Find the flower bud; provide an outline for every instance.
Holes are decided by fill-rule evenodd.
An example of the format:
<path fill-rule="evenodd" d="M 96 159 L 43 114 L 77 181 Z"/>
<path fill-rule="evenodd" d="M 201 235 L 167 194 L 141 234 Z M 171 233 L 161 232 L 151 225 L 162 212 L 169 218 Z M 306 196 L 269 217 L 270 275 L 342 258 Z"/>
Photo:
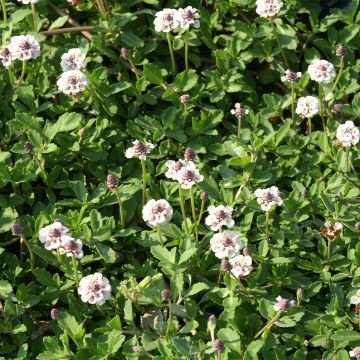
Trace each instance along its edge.
<path fill-rule="evenodd" d="M 221 271 L 224 272 L 230 272 L 232 268 L 232 266 L 230 262 L 226 259 L 222 259 L 221 264 Z"/>
<path fill-rule="evenodd" d="M 196 154 L 194 150 L 190 148 L 188 148 L 185 150 L 184 157 L 186 161 L 191 161 L 195 160 L 196 156 Z"/>
<path fill-rule="evenodd" d="M 206 192 L 201 192 L 200 195 L 200 199 L 203 201 L 207 201 L 208 199 L 208 193 Z"/>
<path fill-rule="evenodd" d="M 60 311 L 56 308 L 52 308 L 54 309 L 51 309 L 50 313 L 51 319 L 56 320 L 58 319 L 60 315 Z"/>
<path fill-rule="evenodd" d="M 135 353 L 139 353 L 142 352 L 142 347 L 138 345 L 132 347 L 132 351 Z"/>
<path fill-rule="evenodd" d="M 118 183 L 118 178 L 111 174 L 108 174 L 107 177 L 107 184 L 108 188 L 112 190 L 113 189 L 117 188 L 119 181 Z"/>
<path fill-rule="evenodd" d="M 12 235 L 17 236 L 19 236 L 23 231 L 23 229 L 21 225 L 16 223 L 12 225 L 11 228 Z"/>
<path fill-rule="evenodd" d="M 250 256 L 251 254 L 251 249 L 249 247 L 245 247 L 243 250 L 243 255 L 246 256 Z"/>
<path fill-rule="evenodd" d="M 217 323 L 217 319 L 215 315 L 210 315 L 208 319 L 207 326 L 210 331 L 214 331 L 216 328 Z"/>
<path fill-rule="evenodd" d="M 357 222 L 355 225 L 356 230 L 360 230 L 360 222 Z"/>
<path fill-rule="evenodd" d="M 165 301 L 169 301 L 171 298 L 171 294 L 169 290 L 167 289 L 163 289 L 161 292 L 161 296 L 164 302 Z"/>
<path fill-rule="evenodd" d="M 189 102 L 190 100 L 190 95 L 186 94 L 185 94 L 181 96 L 180 97 L 180 101 L 185 104 Z"/>
<path fill-rule="evenodd" d="M 126 48 L 122 47 L 120 51 L 121 56 L 125 58 L 128 58 L 130 55 L 130 50 Z"/>
<path fill-rule="evenodd" d="M 220 339 L 215 339 L 217 340 L 214 340 L 212 345 L 213 345 L 214 352 L 215 351 L 222 352 L 224 348 L 224 344 Z"/>
<path fill-rule="evenodd" d="M 34 146 L 31 142 L 27 141 L 26 141 L 24 145 L 24 150 L 29 153 L 33 151 L 34 147 Z"/>
<path fill-rule="evenodd" d="M 336 56 L 341 57 L 342 57 L 346 56 L 347 52 L 346 46 L 345 48 L 343 45 L 339 45 L 336 50 Z"/>
<path fill-rule="evenodd" d="M 302 299 L 304 295 L 304 290 L 301 288 L 300 287 L 297 291 L 296 296 L 297 294 L 297 299 L 301 298 Z"/>
<path fill-rule="evenodd" d="M 342 109 L 342 104 L 338 102 L 334 103 L 334 104 L 331 110 L 334 113 L 339 113 Z"/>

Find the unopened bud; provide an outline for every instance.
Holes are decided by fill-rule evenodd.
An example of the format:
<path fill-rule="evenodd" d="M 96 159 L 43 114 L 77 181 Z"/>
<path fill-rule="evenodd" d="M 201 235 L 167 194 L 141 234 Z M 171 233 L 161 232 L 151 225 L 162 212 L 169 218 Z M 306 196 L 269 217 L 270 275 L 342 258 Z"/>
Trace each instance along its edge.
<path fill-rule="evenodd" d="M 221 271 L 224 272 L 230 272 L 232 270 L 232 266 L 230 262 L 226 259 L 222 259 L 221 264 Z"/>
<path fill-rule="evenodd" d="M 213 345 L 214 352 L 215 351 L 222 352 L 224 348 L 224 344 L 220 339 L 215 339 L 217 340 L 214 340 L 212 345 Z"/>
<path fill-rule="evenodd" d="M 130 50 L 126 48 L 122 47 L 120 51 L 121 56 L 125 58 L 128 58 L 130 55 Z"/>
<path fill-rule="evenodd" d="M 251 249 L 249 247 L 245 247 L 243 250 L 243 255 L 246 256 L 250 256 L 251 254 Z"/>
<path fill-rule="evenodd" d="M 339 45 L 336 50 L 336 56 L 340 57 L 344 57 L 347 53 L 347 51 L 346 47 L 342 46 L 344 45 Z"/>
<path fill-rule="evenodd" d="M 190 95 L 186 94 L 185 94 L 181 96 L 180 97 L 180 101 L 185 104 L 186 102 L 187 104 L 190 100 Z"/>
<path fill-rule="evenodd" d="M 29 153 L 33 151 L 34 147 L 34 146 L 31 142 L 27 141 L 26 141 L 24 145 L 24 150 Z"/>
<path fill-rule="evenodd" d="M 184 157 L 186 161 L 190 161 L 195 160 L 196 156 L 196 154 L 194 150 L 190 148 L 188 148 L 185 150 Z"/>
<path fill-rule="evenodd" d="M 132 347 L 132 351 L 135 353 L 139 353 L 142 352 L 142 347 L 138 345 Z"/>
<path fill-rule="evenodd" d="M 161 292 L 161 296 L 164 302 L 165 301 L 169 301 L 171 298 L 171 294 L 169 290 L 167 289 L 163 289 Z"/>
<path fill-rule="evenodd" d="M 360 222 L 357 222 L 355 225 L 356 230 L 360 230 Z"/>
<path fill-rule="evenodd" d="M 200 195 L 200 199 L 203 201 L 207 201 L 208 199 L 208 193 L 206 192 L 201 192 Z"/>
<path fill-rule="evenodd" d="M 56 308 L 52 308 L 54 309 L 51 309 L 50 313 L 51 319 L 56 320 L 58 319 L 60 315 L 60 311 Z"/>
<path fill-rule="evenodd" d="M 217 323 L 217 319 L 215 315 L 210 315 L 208 319 L 207 326 L 210 331 L 214 331 L 216 328 Z"/>
<path fill-rule="evenodd" d="M 334 103 L 334 104 L 331 111 L 334 113 L 339 113 L 342 109 L 342 104 L 338 102 Z"/>
<path fill-rule="evenodd" d="M 21 225 L 16 223 L 12 225 L 11 228 L 12 235 L 17 236 L 19 236 L 23 231 L 23 229 Z"/>
<path fill-rule="evenodd" d="M 113 189 L 117 188 L 119 181 L 118 183 L 118 178 L 111 174 L 108 174 L 107 177 L 107 184 L 108 188 L 112 190 Z"/>

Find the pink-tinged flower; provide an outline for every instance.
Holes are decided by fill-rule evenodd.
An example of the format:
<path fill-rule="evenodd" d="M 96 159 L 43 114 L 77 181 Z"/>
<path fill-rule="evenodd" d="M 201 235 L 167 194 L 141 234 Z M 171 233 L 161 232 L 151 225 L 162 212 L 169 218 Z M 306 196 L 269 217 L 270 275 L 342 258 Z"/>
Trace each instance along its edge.
<path fill-rule="evenodd" d="M 356 145 L 359 141 L 359 128 L 355 126 L 353 122 L 351 121 L 347 121 L 343 124 L 339 125 L 336 131 L 336 136 L 338 144 L 343 147 L 350 147 Z"/>
<path fill-rule="evenodd" d="M 171 220 L 173 214 L 173 210 L 169 203 L 165 199 L 156 200 L 152 199 L 146 203 L 142 210 L 143 220 L 149 224 L 153 226 L 163 225 Z"/>
<path fill-rule="evenodd" d="M 180 171 L 182 168 L 186 163 L 185 161 L 180 159 L 180 160 L 177 161 L 169 160 L 166 162 L 167 170 L 165 174 L 166 177 L 173 180 L 177 181 Z"/>
<path fill-rule="evenodd" d="M 252 259 L 250 256 L 238 255 L 228 260 L 232 266 L 231 273 L 235 278 L 243 277 L 249 275 L 252 270 L 253 270 L 252 263 Z"/>
<path fill-rule="evenodd" d="M 130 158 L 137 157 L 141 160 L 146 160 L 146 155 L 150 153 L 154 146 L 152 143 L 144 142 L 138 141 L 140 140 L 135 140 L 133 143 L 133 147 L 128 148 L 125 153 L 126 158 Z"/>
<path fill-rule="evenodd" d="M 95 304 L 100 305 L 104 304 L 106 300 L 108 300 L 111 296 L 111 287 L 108 279 L 100 273 L 96 273 L 83 277 L 80 281 L 78 289 L 78 294 L 80 295 L 83 302 L 87 302 L 91 304 Z"/>
<path fill-rule="evenodd" d="M 84 257 L 84 254 L 82 248 L 82 244 L 81 240 L 77 239 L 74 238 L 68 235 L 63 235 L 60 240 L 61 242 L 61 246 L 59 249 L 60 254 L 66 254 L 66 256 L 70 257 L 75 256 L 75 258 L 80 259 Z"/>
<path fill-rule="evenodd" d="M 281 197 L 281 194 L 276 186 L 272 186 L 272 187 L 264 189 L 257 189 L 254 194 L 257 198 L 257 201 L 260 205 L 262 210 L 266 212 L 270 210 L 273 205 L 282 205 L 283 201 Z"/>
<path fill-rule="evenodd" d="M 351 304 L 358 305 L 360 304 L 360 288 L 351 298 Z"/>
<path fill-rule="evenodd" d="M 262 17 L 267 18 L 272 18 L 276 16 L 279 12 L 283 6 L 283 2 L 280 0 L 257 0 L 256 3 L 257 7 L 256 9 L 256 13 Z"/>
<path fill-rule="evenodd" d="M 210 241 L 211 249 L 215 254 L 216 257 L 220 259 L 227 257 L 227 258 L 231 258 L 238 255 L 239 251 L 244 247 L 244 243 L 240 240 L 237 232 L 226 230 L 225 232 L 219 233 L 214 234 Z"/>
<path fill-rule="evenodd" d="M 40 56 L 40 45 L 35 39 L 32 35 L 21 35 L 12 37 L 10 43 L 8 47 L 10 51 L 12 59 L 14 60 L 16 59 L 24 61 L 27 60 L 34 59 Z"/>
<path fill-rule="evenodd" d="M 315 115 L 319 112 L 320 108 L 320 106 L 319 102 L 317 98 L 312 96 L 308 96 L 304 97 L 300 97 L 298 100 L 296 109 L 296 113 L 302 117 L 307 117 L 307 118 L 311 117 Z"/>
<path fill-rule="evenodd" d="M 360 346 L 358 347 L 353 348 L 350 352 L 349 350 L 349 355 L 350 357 L 354 357 L 358 359 L 360 358 Z"/>
<path fill-rule="evenodd" d="M 276 297 L 277 303 L 273 306 L 274 310 L 279 311 L 285 312 L 286 311 L 290 308 L 295 306 L 296 304 L 297 303 L 293 300 L 289 301 L 288 299 L 285 299 L 280 296 Z"/>
<path fill-rule="evenodd" d="M 73 48 L 68 51 L 68 52 L 63 54 L 61 57 L 61 66 L 63 70 L 64 71 L 75 70 L 79 70 L 82 68 L 86 67 L 85 59 L 86 55 L 78 48 Z"/>
<path fill-rule="evenodd" d="M 8 47 L 2 47 L 0 51 L 0 58 L 2 62 L 2 64 L 6 67 L 10 66 L 12 62 L 11 52 L 10 51 Z"/>
<path fill-rule="evenodd" d="M 161 11 L 156 13 L 154 23 L 156 32 L 166 32 L 177 31 L 180 25 L 180 20 L 179 15 L 177 10 L 173 9 L 166 8 Z"/>
<path fill-rule="evenodd" d="M 326 84 L 330 83 L 332 79 L 336 76 L 336 73 L 333 65 L 329 62 L 325 60 L 314 60 L 310 66 L 309 64 L 308 71 L 311 79 L 317 82 Z"/>
<path fill-rule="evenodd" d="M 226 227 L 231 228 L 233 227 L 235 223 L 233 219 L 232 218 L 232 213 L 233 209 L 229 206 L 225 206 L 221 205 L 214 207 L 216 206 L 210 205 L 207 210 L 209 213 L 205 220 L 206 225 L 208 225 L 211 229 L 211 230 L 215 231 L 219 230 L 221 226 L 228 226 Z"/>
<path fill-rule="evenodd" d="M 45 249 L 49 250 L 58 249 L 61 245 L 61 237 L 68 234 L 70 231 L 67 227 L 63 226 L 60 221 L 55 221 L 54 223 L 47 226 L 46 226 L 39 231 L 39 238 L 40 242 L 44 244 Z"/>
<path fill-rule="evenodd" d="M 68 70 L 70 71 L 62 72 L 61 76 L 57 82 L 57 85 L 60 91 L 61 91 L 67 95 L 75 95 L 81 92 L 83 92 L 88 84 L 88 81 L 86 75 L 79 70 Z"/>
<path fill-rule="evenodd" d="M 302 75 L 302 73 L 300 72 L 294 72 L 290 70 L 286 70 L 285 73 L 285 75 L 281 77 L 282 82 L 286 82 L 293 83 L 300 79 L 300 78 Z"/>
<path fill-rule="evenodd" d="M 200 17 L 197 9 L 190 6 L 189 6 L 184 9 L 182 8 L 178 9 L 178 14 L 181 28 L 186 30 L 187 29 L 192 25 L 196 28 L 200 28 L 200 23 L 199 19 Z"/>
<path fill-rule="evenodd" d="M 200 174 L 195 165 L 192 161 L 188 161 L 182 166 L 180 170 L 177 174 L 176 179 L 179 183 L 182 189 L 189 189 L 197 183 L 203 181 L 203 176 L 201 175 Z"/>
<path fill-rule="evenodd" d="M 231 109 L 231 114 L 232 114 L 238 117 L 243 117 L 250 112 L 246 109 L 241 107 L 240 103 L 236 103 L 234 106 L 234 109 Z"/>

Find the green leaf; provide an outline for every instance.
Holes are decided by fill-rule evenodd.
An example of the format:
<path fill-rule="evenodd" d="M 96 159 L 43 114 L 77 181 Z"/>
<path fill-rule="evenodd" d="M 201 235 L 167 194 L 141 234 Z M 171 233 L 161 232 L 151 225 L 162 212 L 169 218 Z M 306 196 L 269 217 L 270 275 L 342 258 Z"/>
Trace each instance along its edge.
<path fill-rule="evenodd" d="M 139 48 L 144 46 L 144 41 L 133 33 L 133 32 L 126 31 L 121 35 L 121 39 L 123 42 L 131 47 Z"/>
<path fill-rule="evenodd" d="M 38 281 L 42 284 L 48 287 L 59 288 L 59 284 L 55 281 L 49 272 L 44 269 L 40 268 L 36 268 L 32 272 Z"/>
<path fill-rule="evenodd" d="M 108 246 L 101 243 L 97 242 L 95 246 L 99 255 L 108 263 L 115 263 L 116 259 L 116 253 L 113 249 Z"/>
<path fill-rule="evenodd" d="M 195 70 L 187 70 L 177 75 L 174 84 L 177 89 L 182 92 L 184 92 L 188 91 L 194 87 L 198 82 L 198 75 L 197 75 Z"/>
<path fill-rule="evenodd" d="M 163 77 L 161 71 L 161 70 L 157 65 L 153 65 L 153 64 L 148 63 L 144 65 L 144 75 L 147 80 L 154 84 L 155 84 L 159 85 L 163 83 Z"/>
<path fill-rule="evenodd" d="M 200 282 L 191 286 L 191 288 L 187 291 L 186 295 L 189 297 L 194 295 L 202 291 L 205 291 L 209 289 L 209 286 L 207 284 Z"/>
<path fill-rule="evenodd" d="M 58 18 L 50 25 L 49 30 L 61 28 L 67 21 L 69 17 L 70 16 L 66 15 Z"/>
<path fill-rule="evenodd" d="M 159 260 L 168 263 L 173 263 L 175 262 L 175 258 L 173 254 L 169 251 L 161 246 L 152 246 L 150 250 L 153 256 Z"/>

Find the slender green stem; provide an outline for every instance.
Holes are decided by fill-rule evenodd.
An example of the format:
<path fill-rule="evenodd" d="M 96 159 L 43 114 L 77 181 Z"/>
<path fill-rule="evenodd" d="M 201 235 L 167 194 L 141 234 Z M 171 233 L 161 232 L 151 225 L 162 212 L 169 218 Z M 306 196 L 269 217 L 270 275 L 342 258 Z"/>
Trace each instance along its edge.
<path fill-rule="evenodd" d="M 173 49 L 172 44 L 171 33 L 169 32 L 167 32 L 167 37 L 168 45 L 170 53 L 172 65 L 172 69 L 173 75 L 174 77 L 176 74 L 176 64 Z"/>
<path fill-rule="evenodd" d="M 1 0 L 1 3 L 3 15 L 3 19 L 5 27 L 7 26 L 8 22 L 7 15 L 7 11 L 6 7 L 5 0 Z"/>
<path fill-rule="evenodd" d="M 57 250 L 56 248 L 57 261 L 58 260 L 59 266 L 60 268 L 61 262 L 61 255 L 58 248 Z"/>
<path fill-rule="evenodd" d="M 347 170 L 348 172 L 353 171 L 356 175 L 356 171 L 352 162 L 350 148 L 347 147 L 346 150 L 346 154 Z"/>
<path fill-rule="evenodd" d="M 205 202 L 203 199 L 201 202 L 201 204 L 199 216 L 197 222 L 197 226 L 199 226 L 201 222 L 202 217 L 204 212 Z"/>
<path fill-rule="evenodd" d="M 19 240 L 19 237 L 15 237 L 15 238 L 9 241 L 0 243 L 0 248 L 3 247 L 7 246 L 13 243 L 14 243 Z"/>
<path fill-rule="evenodd" d="M 25 75 L 27 65 L 27 61 L 23 61 L 22 65 L 22 69 L 20 77 L 14 89 L 13 88 L 13 92 L 15 92 L 23 80 Z"/>
<path fill-rule="evenodd" d="M 13 68 L 11 65 L 6 69 L 8 70 L 8 74 L 11 87 L 14 88 L 16 79 L 15 80 L 15 76 L 13 72 Z"/>
<path fill-rule="evenodd" d="M 160 244 L 163 246 L 164 246 L 163 237 L 162 238 L 162 233 L 160 225 L 157 226 L 157 231 Z"/>
<path fill-rule="evenodd" d="M 330 240 L 328 240 L 328 244 L 327 255 L 327 260 L 328 264 L 330 264 L 331 250 L 331 245 L 332 241 Z"/>
<path fill-rule="evenodd" d="M 76 288 L 80 287 L 79 286 L 79 279 L 77 265 L 77 260 L 74 254 L 72 256 L 72 261 L 75 277 Z"/>
<path fill-rule="evenodd" d="M 269 211 L 266 211 L 265 215 L 266 219 L 266 239 L 268 243 L 269 241 Z"/>
<path fill-rule="evenodd" d="M 220 284 L 220 283 L 222 276 L 223 272 L 222 271 L 221 266 L 220 264 L 219 273 L 218 271 L 217 286 L 221 285 Z"/>
<path fill-rule="evenodd" d="M 295 92 L 294 85 L 295 84 L 291 83 L 292 99 L 292 120 L 293 128 L 295 129 L 296 125 L 295 127 Z"/>
<path fill-rule="evenodd" d="M 194 195 L 193 188 L 190 188 L 191 205 L 193 221 L 194 222 L 195 234 L 196 240 L 198 240 L 198 228 L 196 216 L 195 205 L 195 200 Z"/>
<path fill-rule="evenodd" d="M 42 175 L 43 180 L 46 185 L 47 183 L 47 176 L 48 176 L 46 172 L 41 163 L 41 158 L 40 160 L 34 152 L 34 157 L 35 161 L 37 164 L 40 170 L 40 172 Z"/>
<path fill-rule="evenodd" d="M 283 60 L 288 70 L 290 68 L 289 65 L 285 52 L 281 44 L 277 30 L 277 29 L 272 20 L 271 19 L 269 20 L 275 36 L 278 46 L 282 54 Z"/>
<path fill-rule="evenodd" d="M 340 67 L 337 77 L 333 86 L 334 87 L 332 87 L 330 92 L 333 93 L 336 89 L 338 83 L 340 79 L 343 72 L 344 66 L 344 57 L 341 57 L 340 63 Z"/>
<path fill-rule="evenodd" d="M 188 38 L 189 34 L 189 27 L 186 31 L 185 38 L 185 69 L 188 70 L 189 68 L 188 58 L 189 48 L 189 42 Z"/>
<path fill-rule="evenodd" d="M 181 210 L 184 223 L 185 229 L 186 234 L 188 235 L 190 234 L 187 222 L 186 214 L 185 209 L 185 207 L 183 193 L 180 183 L 179 186 L 179 194 Z"/>
<path fill-rule="evenodd" d="M 167 324 L 165 335 L 166 339 L 168 336 L 171 325 L 172 319 L 172 313 L 171 302 L 169 299 L 168 306 L 168 312 L 169 310 Z"/>
<path fill-rule="evenodd" d="M 237 119 L 237 138 L 240 139 L 241 133 L 241 116 L 238 116 Z"/>
<path fill-rule="evenodd" d="M 139 79 L 139 76 L 138 71 L 132 58 L 132 55 L 129 55 L 128 60 L 130 64 L 132 70 L 135 74 L 136 78 Z"/>
<path fill-rule="evenodd" d="M 38 25 L 37 22 L 37 17 L 35 5 L 34 3 L 31 3 L 31 8 L 32 12 L 33 20 L 34 31 L 37 32 Z"/>
<path fill-rule="evenodd" d="M 308 122 L 308 134 L 310 135 L 312 132 L 311 117 L 309 117 L 307 118 Z"/>
<path fill-rule="evenodd" d="M 254 340 L 258 338 L 265 330 L 270 329 L 273 324 L 277 321 L 278 321 L 281 315 L 281 311 L 279 311 L 274 317 L 274 318 L 269 321 L 259 332 L 255 335 Z"/>
<path fill-rule="evenodd" d="M 324 95 L 325 95 L 321 84 L 319 82 L 319 95 L 320 111 L 321 122 L 322 121 L 323 130 L 327 135 L 327 130 L 325 121 L 324 116 L 324 110 L 323 101 Z"/>
<path fill-rule="evenodd" d="M 146 164 L 144 160 L 141 160 L 142 172 L 143 176 L 142 191 L 142 207 L 144 207 L 146 203 L 146 176 L 147 178 L 146 169 Z"/>
<path fill-rule="evenodd" d="M 22 234 L 21 237 L 20 241 L 22 241 L 24 243 L 28 250 L 30 257 L 31 266 L 31 270 L 33 271 L 35 267 L 35 258 L 32 250 L 30 245 L 26 239 Z"/>
<path fill-rule="evenodd" d="M 119 217 L 122 230 L 123 229 L 125 228 L 125 224 L 124 213 L 123 206 L 118 189 L 118 188 L 114 190 L 115 193 L 118 201 L 119 207 Z"/>
<path fill-rule="evenodd" d="M 96 0 L 97 8 L 101 16 L 102 16 L 106 17 L 107 13 L 106 15 L 106 10 L 105 8 L 102 0 Z"/>
<path fill-rule="evenodd" d="M 239 197 L 244 186 L 244 184 L 242 184 L 239 188 L 234 198 L 234 200 L 231 206 L 233 208 L 236 204 L 238 197 Z"/>

